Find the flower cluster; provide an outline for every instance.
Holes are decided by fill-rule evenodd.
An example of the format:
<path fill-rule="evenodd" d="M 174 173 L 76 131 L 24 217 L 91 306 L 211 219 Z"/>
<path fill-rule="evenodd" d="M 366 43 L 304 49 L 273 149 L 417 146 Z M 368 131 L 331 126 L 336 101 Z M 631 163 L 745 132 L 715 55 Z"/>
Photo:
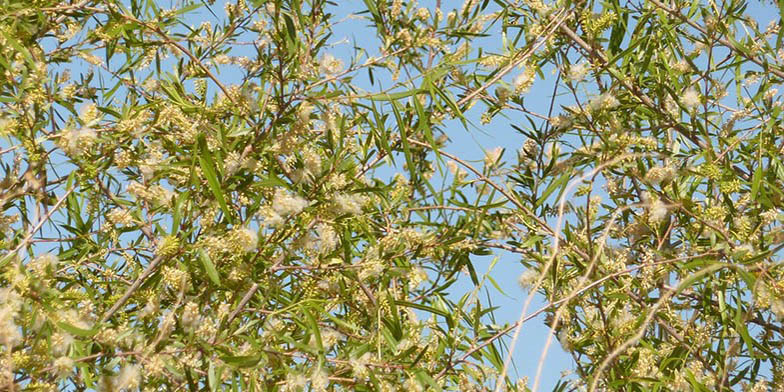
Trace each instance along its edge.
<path fill-rule="evenodd" d="M 91 128 L 81 128 L 77 129 L 66 129 L 60 134 L 59 145 L 67 154 L 73 157 L 78 157 L 86 154 L 97 141 L 97 134 L 95 130 Z"/>

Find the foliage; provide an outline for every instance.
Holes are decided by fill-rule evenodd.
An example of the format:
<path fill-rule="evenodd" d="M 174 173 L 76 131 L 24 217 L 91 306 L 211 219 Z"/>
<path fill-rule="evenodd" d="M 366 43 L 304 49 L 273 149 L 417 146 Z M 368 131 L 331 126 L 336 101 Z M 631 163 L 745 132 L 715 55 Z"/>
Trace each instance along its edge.
<path fill-rule="evenodd" d="M 248 391 L 537 390 L 542 361 L 532 384 L 508 376 L 511 353 L 525 323 L 544 311 L 553 337 L 575 358 L 575 376 L 558 384 L 557 390 L 761 390 L 784 383 L 781 322 L 784 306 L 780 252 L 783 246 L 782 100 L 775 87 L 784 79 L 782 33 L 776 22 L 761 30 L 745 13 L 746 1 L 698 2 L 466 1 L 453 11 L 409 2 L 367 0 L 356 14 L 380 47 L 354 45 L 350 60 L 332 45 L 342 5 L 323 0 L 181 1 L 168 10 L 155 0 L 9 1 L 0 2 L 0 130 L 3 179 L 0 183 L 0 329 L 2 384 L 8 390 L 237 390 Z M 478 295 L 496 281 L 473 268 L 476 258 L 495 252 L 513 252 L 526 269 L 519 282 L 530 292 L 518 323 L 496 326 L 493 305 Z M 450 153 L 450 133 L 473 128 L 477 109 L 483 125 L 514 117 L 509 125 L 527 137 L 516 155 L 498 147 L 478 162 Z M 530 109 L 532 85 L 546 81 L 554 84 L 547 112 Z M 529 303 L 538 292 L 549 304 L 531 313 Z M 194 15 L 211 15 L 220 22 L 191 25 Z M 490 34 L 501 38 L 497 49 L 480 44 Z M 457 282 L 464 276 L 473 286 L 466 293 Z"/>

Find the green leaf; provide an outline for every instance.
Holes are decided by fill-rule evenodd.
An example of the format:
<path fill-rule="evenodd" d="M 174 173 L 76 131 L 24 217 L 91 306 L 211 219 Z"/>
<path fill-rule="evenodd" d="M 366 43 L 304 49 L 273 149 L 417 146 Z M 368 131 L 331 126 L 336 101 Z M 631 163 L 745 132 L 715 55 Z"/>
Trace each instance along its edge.
<path fill-rule="evenodd" d="M 265 187 L 273 187 L 277 186 L 286 187 L 287 183 L 283 179 L 271 173 L 266 177 L 256 180 L 255 184 Z"/>
<path fill-rule="evenodd" d="M 73 335 L 83 337 L 92 337 L 100 331 L 100 327 L 95 327 L 89 330 L 83 329 L 64 322 L 58 322 L 57 324 L 60 328 Z"/>
<path fill-rule="evenodd" d="M 440 315 L 444 317 L 449 317 L 449 313 L 443 310 L 438 309 L 424 305 L 405 301 L 396 301 L 394 302 L 398 305 L 409 307 Z"/>
<path fill-rule="evenodd" d="M 200 151 L 201 149 L 198 159 L 203 172 L 207 179 L 209 186 L 224 214 L 227 220 L 232 223 L 232 216 L 227 204 L 217 175 L 212 157 L 206 145 L 206 141 L 204 135 L 200 135 L 199 137 Z"/>
<path fill-rule="evenodd" d="M 568 170 L 567 172 L 563 173 L 560 177 L 552 181 L 548 187 L 537 200 L 535 204 L 535 208 L 541 206 L 547 199 L 557 188 L 566 183 L 569 179 L 571 174 Z"/>
<path fill-rule="evenodd" d="M 10 252 L 2 257 L 2 259 L 0 259 L 0 268 L 4 268 L 11 260 L 15 258 L 16 252 Z"/>
<path fill-rule="evenodd" d="M 395 101 L 404 98 L 412 96 L 419 93 L 424 91 L 421 89 L 413 89 L 413 90 L 395 93 L 390 94 L 386 93 L 381 93 L 372 95 L 367 98 L 373 101 Z"/>
<path fill-rule="evenodd" d="M 620 50 L 620 46 L 626 34 L 628 17 L 628 13 L 622 13 L 617 23 L 613 27 L 609 44 L 608 48 L 611 53 L 616 53 Z"/>
<path fill-rule="evenodd" d="M 186 191 L 178 195 L 175 201 L 175 206 L 173 215 L 172 220 L 173 218 L 172 224 L 171 235 L 175 235 L 179 232 L 180 226 L 182 219 L 182 210 L 184 201 L 190 196 L 190 191 Z"/>
<path fill-rule="evenodd" d="M 521 248 L 526 249 L 530 248 L 537 243 L 541 242 L 544 238 L 543 236 L 535 235 L 531 235 L 529 238 L 520 245 Z"/>
<path fill-rule="evenodd" d="M 176 10 L 174 14 L 174 16 L 176 16 L 184 14 L 202 7 L 202 4 L 196 3 L 189 5 Z"/>
<path fill-rule="evenodd" d="M 408 128 L 401 115 L 401 111 L 398 103 L 392 100 L 392 107 L 396 120 L 401 139 L 401 143 L 403 147 L 404 155 L 409 172 L 411 181 L 415 181 L 417 177 L 416 165 L 415 164 L 411 153 L 411 149 L 407 131 Z"/>
<path fill-rule="evenodd" d="M 744 343 L 747 347 L 752 357 L 756 358 L 757 356 L 753 348 L 754 347 L 753 340 L 750 335 L 746 326 L 746 324 L 742 319 L 742 311 L 740 306 L 736 310 L 734 320 L 735 328 L 740 335 Z"/>
<path fill-rule="evenodd" d="M 251 355 L 249 356 L 222 356 L 220 357 L 222 361 L 234 367 L 241 368 L 248 368 L 256 366 L 261 359 L 261 356 L 257 355 Z"/>
<path fill-rule="evenodd" d="M 296 29 L 295 27 L 292 19 L 289 15 L 284 13 L 283 15 L 287 30 L 288 35 L 292 42 L 296 42 Z"/>
<path fill-rule="evenodd" d="M 220 378 L 219 372 L 220 374 L 220 369 L 216 369 L 214 362 L 210 360 L 208 371 L 208 382 L 211 392 L 216 392 L 221 383 Z"/>
<path fill-rule="evenodd" d="M 8 34 L 6 29 L 2 29 L 4 30 L 0 30 L 0 34 L 2 34 L 5 39 L 6 43 L 12 47 L 17 51 L 21 53 L 25 60 L 32 68 L 36 63 L 29 51 L 23 44 L 16 40 L 13 36 Z"/>
<path fill-rule="evenodd" d="M 488 275 L 486 277 L 490 282 L 496 289 L 500 293 L 505 296 L 509 297 L 502 289 L 500 286 L 492 276 Z"/>
<path fill-rule="evenodd" d="M 442 391 L 442 389 L 435 380 L 431 377 L 423 370 L 419 370 L 416 372 L 416 376 L 419 381 L 421 387 L 422 386 L 428 385 L 432 388 L 428 390 Z"/>
<path fill-rule="evenodd" d="M 755 170 L 752 180 L 751 195 L 750 194 L 751 200 L 756 200 L 756 196 L 760 188 L 763 173 L 761 161 Z"/>
<path fill-rule="evenodd" d="M 320 329 L 318 323 L 316 319 L 307 307 L 303 306 L 303 312 L 305 315 L 310 332 L 315 338 L 316 344 L 318 349 L 319 359 L 320 363 L 324 361 L 325 350 L 324 350 L 322 338 L 320 333 Z"/>
<path fill-rule="evenodd" d="M 700 0 L 692 0 L 687 16 L 688 19 L 692 19 L 696 12 L 700 10 Z"/>
<path fill-rule="evenodd" d="M 451 93 L 447 90 L 434 86 L 436 92 L 447 104 L 452 110 L 452 113 L 460 119 L 463 126 L 467 129 L 467 120 L 464 116 L 457 103 Z"/>
<path fill-rule="evenodd" d="M 207 252 L 202 249 L 198 250 L 199 258 L 207 274 L 210 279 L 215 285 L 220 286 L 221 284 L 219 274 L 215 267 L 214 263 L 212 261 Z"/>

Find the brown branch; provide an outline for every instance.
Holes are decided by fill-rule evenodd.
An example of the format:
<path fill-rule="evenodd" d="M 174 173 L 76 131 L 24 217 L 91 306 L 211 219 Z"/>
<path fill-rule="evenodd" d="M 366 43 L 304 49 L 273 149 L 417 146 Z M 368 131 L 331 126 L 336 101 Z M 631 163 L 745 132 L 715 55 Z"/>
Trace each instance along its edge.
<path fill-rule="evenodd" d="M 78 9 L 83 7 L 91 0 L 83 0 L 75 5 L 67 6 L 60 6 L 47 9 L 45 10 L 49 11 L 56 11 L 61 12 L 67 9 L 72 10 Z M 63 13 L 55 19 L 55 25 L 59 25 L 69 16 Z"/>
<path fill-rule="evenodd" d="M 19 245 L 10 252 L 3 257 L 4 260 L 9 259 L 21 249 L 27 246 L 36 232 L 41 229 L 45 222 L 49 221 L 56 210 L 60 207 L 70 194 L 74 191 L 74 187 L 70 188 L 72 189 L 67 190 L 65 194 L 58 200 L 50 211 L 48 211 L 46 215 L 40 219 L 36 226 L 31 229 L 26 237 L 21 241 Z"/>
<path fill-rule="evenodd" d="M 231 324 L 231 323 L 243 309 L 245 307 L 257 290 L 259 286 L 258 283 L 254 283 L 251 287 L 242 298 L 237 307 L 229 316 L 226 321 L 227 325 Z"/>
<path fill-rule="evenodd" d="M 117 312 L 139 288 L 144 282 L 165 259 L 164 255 L 159 255 L 154 258 L 143 272 L 133 283 L 124 294 L 104 315 L 101 319 L 101 322 L 106 322 Z"/>

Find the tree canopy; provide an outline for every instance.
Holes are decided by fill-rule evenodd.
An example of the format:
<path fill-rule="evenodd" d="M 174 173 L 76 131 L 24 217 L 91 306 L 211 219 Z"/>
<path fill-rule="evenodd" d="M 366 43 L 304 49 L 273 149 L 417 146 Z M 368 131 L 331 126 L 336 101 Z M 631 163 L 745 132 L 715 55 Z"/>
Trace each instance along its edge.
<path fill-rule="evenodd" d="M 6 390 L 209 391 L 525 391 L 541 389 L 542 358 L 536 374 L 512 375 L 512 351 L 534 316 L 545 313 L 549 338 L 573 356 L 573 370 L 554 390 L 697 391 L 768 390 L 784 384 L 784 288 L 782 274 L 784 180 L 781 84 L 784 74 L 781 22 L 784 6 L 745 1 L 493 0 L 439 1 L 216 0 L 0 0 L 0 384 Z M 518 322 L 498 326 L 490 292 L 502 291 L 491 273 L 475 269 L 476 258 L 503 252 L 520 262 L 520 284 L 527 293 Z M 452 149 L 456 132 L 480 132 L 501 125 L 521 134 L 518 146 L 483 150 L 484 159 L 472 160 Z M 335 29 L 348 21 L 360 21 L 363 42 L 336 43 Z M 540 310 L 529 306 L 537 294 L 547 302 Z M 760 12 L 772 22 L 759 27 Z"/>

